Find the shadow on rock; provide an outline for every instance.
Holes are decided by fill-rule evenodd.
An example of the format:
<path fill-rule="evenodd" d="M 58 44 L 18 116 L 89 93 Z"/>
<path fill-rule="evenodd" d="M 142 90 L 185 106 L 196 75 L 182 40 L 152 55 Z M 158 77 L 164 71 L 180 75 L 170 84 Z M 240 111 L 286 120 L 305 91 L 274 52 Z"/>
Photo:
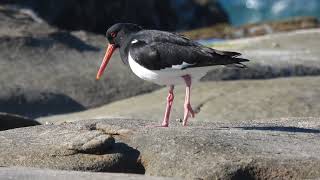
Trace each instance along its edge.
<path fill-rule="evenodd" d="M 246 68 L 247 69 L 224 68 L 216 69 L 210 72 L 205 76 L 201 79 L 202 81 L 223 80 L 229 80 L 250 79 L 268 79 L 281 77 L 304 76 L 316 76 L 320 75 L 320 70 L 318 67 L 307 65 L 298 65 L 283 67 L 277 67 L 261 65 L 254 65 L 254 66 Z"/>
<path fill-rule="evenodd" d="M 110 169 L 108 169 L 108 172 L 113 172 L 130 173 L 141 174 L 145 174 L 145 169 L 140 160 L 140 153 L 138 150 L 131 147 L 124 143 L 121 143 L 119 142 L 114 144 L 113 149 L 106 153 L 119 153 L 123 155 L 123 158 L 119 160 L 119 162 L 115 166 Z"/>
<path fill-rule="evenodd" d="M 99 48 L 93 46 L 86 43 L 80 39 L 73 35 L 67 32 L 56 32 L 52 33 L 48 36 L 59 42 L 66 45 L 70 48 L 72 48 L 82 52 L 83 51 L 99 51 Z"/>
<path fill-rule="evenodd" d="M 29 91 L 28 93 L 24 93 L 17 91 L 19 92 L 12 92 L 11 96 L 0 97 L 0 108 L 1 112 L 16 114 L 32 118 L 36 118 L 42 116 L 46 116 L 56 114 L 60 114 L 73 112 L 85 110 L 85 107 L 80 104 L 68 96 L 63 94 L 47 92 L 39 92 Z"/>
<path fill-rule="evenodd" d="M 101 172 L 115 172 L 141 174 L 145 174 L 145 169 L 142 165 L 140 161 L 140 152 L 124 143 L 120 142 L 115 143 L 115 138 L 111 135 L 95 129 L 95 127 L 89 127 L 90 131 L 85 131 L 75 136 L 74 136 L 62 145 L 61 152 L 64 156 L 74 155 L 78 154 L 92 156 L 99 156 L 102 158 L 109 157 L 109 159 L 99 167 L 95 166 L 88 167 L 82 170 L 98 171 Z"/>
<path fill-rule="evenodd" d="M 0 131 L 17 128 L 32 126 L 39 125 L 41 124 L 33 120 L 29 119 L 25 117 L 20 116 L 12 114 L 2 113 L 0 113 Z"/>
<path fill-rule="evenodd" d="M 242 168 L 238 170 L 234 173 L 230 179 L 233 180 L 245 179 L 248 180 L 253 180 L 257 179 L 256 176 L 255 172 L 254 172 L 253 168 L 249 168 L 245 167 L 246 168 Z"/>
<path fill-rule="evenodd" d="M 27 37 L 26 41 L 26 45 L 28 46 L 37 47 L 42 47 L 47 49 L 53 47 L 57 42 L 62 44 L 68 47 L 69 48 L 74 49 L 81 52 L 86 51 L 99 51 L 99 48 L 93 46 L 89 44 L 88 44 L 77 37 L 73 35 L 68 32 L 53 32 L 48 35 L 48 37 Z"/>
<path fill-rule="evenodd" d="M 236 127 L 245 130 L 252 130 L 269 131 L 278 131 L 285 132 L 302 133 L 320 133 L 320 130 L 318 129 L 301 128 L 297 127 L 293 127 L 279 126 L 272 126 L 260 127 L 255 126 L 251 127 Z"/>

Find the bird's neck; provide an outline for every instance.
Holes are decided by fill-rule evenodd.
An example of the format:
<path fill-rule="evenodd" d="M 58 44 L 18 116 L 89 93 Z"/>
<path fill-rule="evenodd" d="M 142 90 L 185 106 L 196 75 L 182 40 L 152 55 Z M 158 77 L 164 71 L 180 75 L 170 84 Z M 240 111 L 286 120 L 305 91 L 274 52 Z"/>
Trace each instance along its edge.
<path fill-rule="evenodd" d="M 131 45 L 131 41 L 133 40 L 133 35 L 137 32 L 133 32 L 129 34 L 128 34 L 121 39 L 120 48 L 120 55 L 122 60 L 124 64 L 128 65 L 128 59 L 129 49 Z"/>
<path fill-rule="evenodd" d="M 120 50 L 119 48 L 121 58 L 124 64 L 128 65 L 128 58 L 129 50 L 131 43 L 130 43 L 132 39 L 131 36 L 128 36 L 128 38 L 124 39 L 124 41 L 120 47 Z"/>

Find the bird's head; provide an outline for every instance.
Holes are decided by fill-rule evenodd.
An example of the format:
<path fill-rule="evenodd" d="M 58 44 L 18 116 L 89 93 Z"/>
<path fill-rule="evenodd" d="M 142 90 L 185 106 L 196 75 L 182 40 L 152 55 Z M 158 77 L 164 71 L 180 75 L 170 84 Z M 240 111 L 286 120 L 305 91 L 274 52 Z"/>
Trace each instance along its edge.
<path fill-rule="evenodd" d="M 114 51 L 118 48 L 120 48 L 125 41 L 126 38 L 131 34 L 139 31 L 143 29 L 139 26 L 135 24 L 127 23 L 117 23 L 109 28 L 106 33 L 107 38 L 109 42 L 106 52 L 100 67 L 97 74 L 96 79 L 99 80 L 104 71 Z"/>

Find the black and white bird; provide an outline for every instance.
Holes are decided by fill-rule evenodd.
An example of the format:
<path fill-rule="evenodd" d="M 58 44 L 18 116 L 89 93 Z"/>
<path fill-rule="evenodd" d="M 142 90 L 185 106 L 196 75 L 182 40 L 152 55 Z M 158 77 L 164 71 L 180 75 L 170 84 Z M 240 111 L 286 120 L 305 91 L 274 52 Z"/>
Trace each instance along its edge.
<path fill-rule="evenodd" d="M 206 47 L 179 34 L 156 30 L 146 30 L 135 24 L 127 23 L 119 23 L 110 27 L 107 31 L 106 35 L 109 42 L 105 56 L 97 74 L 97 80 L 101 77 L 114 51 L 119 48 L 122 61 L 129 66 L 136 75 L 142 79 L 153 82 L 160 85 L 165 85 L 169 86 L 169 93 L 167 99 L 167 103 L 164 118 L 161 127 L 168 127 L 169 123 L 169 118 L 174 97 L 174 86 L 178 84 L 186 84 L 186 92 L 184 108 L 183 126 L 187 125 L 188 118 L 195 115 L 190 103 L 190 91 L 191 83 L 199 80 L 217 65 L 232 65 L 238 67 L 245 67 L 241 62 L 250 61 L 246 59 L 238 58 L 241 54 L 236 52 L 221 51 Z"/>

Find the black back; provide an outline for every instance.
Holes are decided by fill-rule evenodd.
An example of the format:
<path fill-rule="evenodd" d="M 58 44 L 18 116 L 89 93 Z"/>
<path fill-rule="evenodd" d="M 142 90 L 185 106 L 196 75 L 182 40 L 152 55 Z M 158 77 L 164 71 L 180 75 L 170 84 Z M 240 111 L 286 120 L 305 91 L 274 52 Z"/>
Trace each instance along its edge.
<path fill-rule="evenodd" d="M 158 70 L 174 66 L 175 65 L 180 65 L 184 62 L 188 64 L 180 67 L 182 69 L 205 66 L 236 64 L 241 64 L 240 62 L 248 61 L 249 60 L 236 57 L 242 54 L 236 52 L 220 51 L 210 48 L 204 46 L 194 41 L 188 39 L 178 34 L 160 31 L 152 30 L 142 30 L 131 36 L 131 42 L 138 41 L 135 43 L 131 43 L 130 48 L 130 55 L 141 65 L 151 70 Z"/>
<path fill-rule="evenodd" d="M 119 23 L 108 29 L 107 34 L 109 42 L 116 44 L 116 46 L 120 47 L 120 54 L 124 63 L 127 64 L 129 51 L 135 61 L 141 65 L 151 70 L 159 70 L 177 65 L 186 64 L 180 68 L 182 69 L 196 67 L 218 65 L 241 64 L 241 62 L 247 61 L 249 60 L 236 57 L 242 54 L 236 52 L 220 51 L 206 47 L 179 34 L 155 30 L 144 30 L 138 25 L 127 23 Z M 117 32 L 117 37 L 110 37 L 111 32 Z"/>

